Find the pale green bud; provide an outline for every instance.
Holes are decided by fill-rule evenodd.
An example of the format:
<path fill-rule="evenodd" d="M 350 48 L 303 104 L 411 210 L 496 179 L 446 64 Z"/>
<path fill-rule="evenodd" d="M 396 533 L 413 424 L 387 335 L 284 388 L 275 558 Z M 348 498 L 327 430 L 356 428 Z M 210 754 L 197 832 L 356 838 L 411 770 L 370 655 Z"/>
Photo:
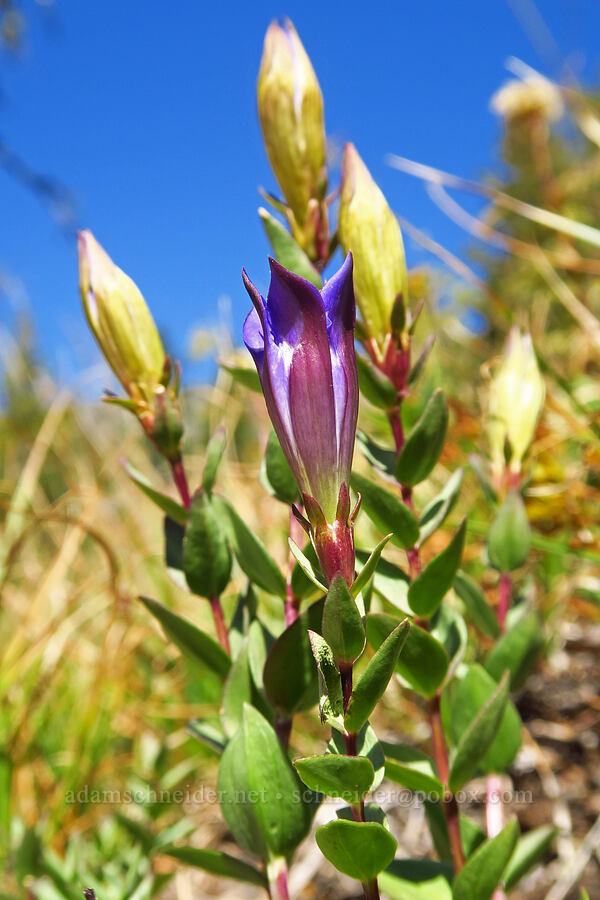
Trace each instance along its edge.
<path fill-rule="evenodd" d="M 89 324 L 106 360 L 127 393 L 135 403 L 153 410 L 156 390 L 164 378 L 166 357 L 161 339 L 151 314 L 141 293 L 131 278 L 116 266 L 90 231 L 80 231 L 78 235 L 79 272 L 82 301 Z"/>
<path fill-rule="evenodd" d="M 494 373 L 489 390 L 487 431 L 490 443 L 493 470 L 497 475 L 502 472 L 507 460 L 511 471 L 518 473 L 521 467 L 521 463 L 533 438 L 536 426 L 544 404 L 545 390 L 544 382 L 539 370 L 531 338 L 528 333 L 522 333 L 518 327 L 513 327 L 509 335 L 501 361 Z"/>
<path fill-rule="evenodd" d="M 339 237 L 344 253 L 352 252 L 354 263 L 354 285 L 357 303 L 368 334 L 381 349 L 392 329 L 392 319 L 398 321 L 404 318 L 393 313 L 396 305 L 407 303 L 407 276 L 403 242 L 400 227 L 382 192 L 374 181 L 353 144 L 347 144 L 344 148 L 338 230 Z"/>
<path fill-rule="evenodd" d="M 279 185 L 299 227 L 303 228 L 306 222 L 310 199 L 322 200 L 326 189 L 325 153 L 326 147 L 323 111 L 323 100 L 319 84 L 309 58 L 292 23 L 286 19 L 282 23 L 272 22 L 266 33 L 257 86 L 258 112 L 269 161 Z"/>

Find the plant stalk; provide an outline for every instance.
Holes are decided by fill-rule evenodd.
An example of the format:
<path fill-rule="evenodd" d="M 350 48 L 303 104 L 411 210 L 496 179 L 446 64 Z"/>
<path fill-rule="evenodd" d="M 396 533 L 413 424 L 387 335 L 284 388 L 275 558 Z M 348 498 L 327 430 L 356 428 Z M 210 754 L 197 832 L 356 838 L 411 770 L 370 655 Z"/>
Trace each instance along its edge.
<path fill-rule="evenodd" d="M 223 611 L 219 596 L 212 596 L 209 600 L 219 643 L 228 655 L 231 655 L 228 632 L 224 617 Z"/>

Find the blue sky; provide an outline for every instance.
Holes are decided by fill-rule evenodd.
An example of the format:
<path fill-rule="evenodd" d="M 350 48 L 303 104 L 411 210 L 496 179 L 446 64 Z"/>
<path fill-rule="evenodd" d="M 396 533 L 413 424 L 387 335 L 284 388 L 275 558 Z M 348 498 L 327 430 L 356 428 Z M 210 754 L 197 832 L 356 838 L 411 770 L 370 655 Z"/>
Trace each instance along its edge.
<path fill-rule="evenodd" d="M 512 54 L 552 75 L 558 75 L 557 59 L 533 46 L 507 0 L 436 0 L 335 3 L 261 0 L 219 4 L 185 0 L 173 3 L 145 0 L 56 0 L 49 16 L 32 0 L 27 1 L 30 27 L 20 59 L 0 58 L 4 102 L 0 107 L 0 134 L 31 166 L 62 181 L 74 192 L 78 224 L 91 228 L 118 264 L 137 281 L 169 342 L 185 363 L 190 331 L 217 323 L 219 296 L 231 297 L 233 331 L 238 335 L 248 304 L 239 273 L 244 265 L 259 286 L 266 287 L 268 248 L 256 215 L 258 184 L 275 189 L 262 145 L 255 109 L 255 82 L 265 29 L 272 18 L 286 14 L 293 20 L 312 59 L 324 93 L 327 133 L 336 146 L 352 139 L 395 209 L 454 251 L 463 253 L 467 240 L 431 205 L 420 184 L 386 166 L 385 155 L 390 151 L 476 179 L 494 163 L 500 124 L 488 109 L 490 95 L 508 77 L 503 62 Z M 40 350 L 60 379 L 73 382 L 98 356 L 86 331 L 77 291 L 75 248 L 37 200 L 0 169 L 0 273 L 21 282 L 35 322 Z M 539 0 L 539 8 L 560 49 L 589 81 L 595 77 L 600 16 L 599 0 Z M 408 241 L 409 264 L 425 261 L 425 253 Z M 9 317 L 7 296 L 0 294 L 0 320 Z M 512 0 L 512 6 L 526 11 L 530 0 Z M 188 377 L 198 376 L 198 366 L 188 366 Z"/>

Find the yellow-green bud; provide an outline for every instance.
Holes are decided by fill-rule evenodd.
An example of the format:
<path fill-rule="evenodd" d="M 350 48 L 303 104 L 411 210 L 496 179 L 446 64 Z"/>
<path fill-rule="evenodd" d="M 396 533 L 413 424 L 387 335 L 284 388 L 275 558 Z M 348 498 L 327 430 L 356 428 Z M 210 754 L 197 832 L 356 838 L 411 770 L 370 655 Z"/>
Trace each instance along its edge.
<path fill-rule="evenodd" d="M 276 178 L 297 223 L 301 229 L 305 225 L 310 199 L 323 199 L 326 187 L 325 152 L 326 145 L 323 112 L 323 100 L 319 84 L 309 58 L 292 23 L 286 19 L 282 23 L 272 22 L 266 33 L 257 86 L 258 109 L 261 126 L 269 160 Z"/>
<path fill-rule="evenodd" d="M 343 157 L 341 193 L 338 228 L 339 237 L 344 253 L 352 251 L 354 262 L 354 283 L 356 298 L 367 332 L 381 349 L 390 333 L 393 309 L 400 294 L 400 302 L 407 303 L 407 277 L 403 242 L 400 227 L 383 194 L 372 178 L 366 166 L 352 144 L 346 144 Z"/>
<path fill-rule="evenodd" d="M 539 370 L 531 338 L 528 333 L 522 333 L 519 328 L 513 326 L 507 340 L 502 359 L 493 376 L 489 390 L 487 431 L 490 443 L 493 470 L 496 475 L 501 475 L 507 461 L 512 472 L 518 473 L 524 456 L 533 438 L 538 419 L 543 407 L 545 392 L 544 382 Z"/>
<path fill-rule="evenodd" d="M 166 357 L 161 339 L 151 314 L 141 293 L 130 277 L 117 267 L 90 231 L 80 231 L 78 235 L 79 272 L 82 301 L 89 324 L 107 362 L 132 400 L 151 411 L 154 407 L 155 392 L 164 377 Z"/>

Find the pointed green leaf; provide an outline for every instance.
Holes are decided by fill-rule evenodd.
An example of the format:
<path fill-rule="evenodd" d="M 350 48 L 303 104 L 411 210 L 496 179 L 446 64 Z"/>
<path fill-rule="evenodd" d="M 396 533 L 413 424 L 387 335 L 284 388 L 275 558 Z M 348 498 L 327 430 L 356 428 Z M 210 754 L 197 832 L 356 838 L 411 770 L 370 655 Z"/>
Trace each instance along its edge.
<path fill-rule="evenodd" d="M 384 600 L 397 608 L 404 614 L 412 615 L 407 599 L 408 589 L 410 582 L 408 575 L 399 567 L 380 556 L 373 579 L 373 587 L 376 593 Z M 365 565 L 369 555 L 365 551 L 358 549 L 356 553 L 357 562 L 361 565 Z"/>
<path fill-rule="evenodd" d="M 288 541 L 291 553 L 295 558 L 299 567 L 309 581 L 317 588 L 324 593 L 327 593 L 327 588 L 318 575 L 312 562 L 302 551 L 290 537 Z M 312 545 L 308 546 L 307 550 L 312 549 Z"/>
<path fill-rule="evenodd" d="M 334 577 L 326 597 L 323 611 L 322 630 L 323 636 L 331 648 L 335 659 L 338 665 L 351 665 L 362 653 L 366 642 L 366 638 L 361 616 L 355 601 L 342 576 L 339 574 Z"/>
<path fill-rule="evenodd" d="M 435 340 L 435 334 L 430 334 L 424 341 L 420 354 L 410 371 L 407 378 L 407 384 L 411 385 L 415 384 L 422 374 Z"/>
<path fill-rule="evenodd" d="M 364 432 L 359 429 L 356 434 L 356 441 L 358 446 L 367 460 L 377 469 L 392 477 L 394 476 L 396 458 L 396 454 L 395 450 L 381 447 Z"/>
<path fill-rule="evenodd" d="M 261 467 L 260 478 L 261 482 L 268 492 L 277 499 L 286 504 L 290 505 L 298 502 L 300 495 L 296 482 L 274 431 L 271 429 Z"/>
<path fill-rule="evenodd" d="M 305 252 L 297 243 L 291 234 L 280 221 L 273 216 L 264 208 L 260 207 L 258 212 L 266 234 L 278 262 L 287 269 L 309 281 L 319 289 L 322 287 L 322 279 Z"/>
<path fill-rule="evenodd" d="M 508 673 L 505 673 L 500 683 L 479 711 L 459 741 L 450 769 L 449 782 L 449 787 L 452 792 L 456 792 L 470 779 L 477 769 L 480 761 L 492 743 L 503 715 L 508 697 Z"/>
<path fill-rule="evenodd" d="M 364 883 L 370 881 L 389 865 L 396 851 L 397 843 L 391 834 L 379 823 L 351 822 L 340 818 L 317 829 L 315 836 L 317 844 L 325 857 L 341 872 Z"/>
<path fill-rule="evenodd" d="M 308 833 L 313 813 L 313 801 L 305 798 L 307 793 L 291 764 L 272 727 L 255 708 L 245 705 L 242 724 L 225 749 L 220 764 L 217 786 L 223 815 L 237 843 L 250 852 L 262 857 L 286 855 L 292 852 Z"/>
<path fill-rule="evenodd" d="M 513 853 L 519 834 L 519 823 L 515 820 L 507 825 L 495 838 L 486 841 L 476 850 L 456 877 L 453 884 L 453 900 L 490 900 L 499 883 L 508 861 Z"/>
<path fill-rule="evenodd" d="M 387 543 L 391 538 L 393 534 L 388 534 L 379 542 L 370 555 L 357 576 L 351 588 L 351 593 L 355 598 L 362 591 L 374 574 L 380 559 L 382 551 Z"/>
<path fill-rule="evenodd" d="M 259 376 L 254 366 L 245 366 L 230 364 L 223 361 L 219 361 L 219 366 L 229 373 L 234 380 L 243 386 L 257 393 L 262 394 L 262 388 Z"/>
<path fill-rule="evenodd" d="M 356 360 L 360 392 L 375 406 L 384 410 L 392 409 L 397 404 L 397 397 L 396 390 L 391 380 L 368 360 L 357 353 Z"/>
<path fill-rule="evenodd" d="M 444 550 L 431 560 L 423 570 L 414 580 L 408 588 L 408 601 L 413 611 L 419 616 L 428 617 L 433 614 L 452 585 L 459 566 L 463 550 L 466 531 L 466 519 L 464 519 L 450 542 Z"/>
<path fill-rule="evenodd" d="M 168 516 L 175 521 L 183 525 L 187 522 L 188 514 L 182 505 L 168 496 L 153 488 L 150 481 L 129 462 L 123 461 L 123 466 L 127 474 L 134 483 Z"/>
<path fill-rule="evenodd" d="M 385 742 L 381 742 L 386 759 L 385 773 L 387 778 L 406 787 L 411 790 L 435 795 L 441 800 L 444 796 L 444 788 L 438 776 L 433 760 L 423 752 L 412 746 Z"/>
<path fill-rule="evenodd" d="M 362 507 L 377 528 L 385 534 L 389 533 L 393 534 L 392 542 L 403 549 L 411 548 L 419 538 L 419 529 L 418 522 L 414 514 L 398 496 L 361 475 L 353 473 L 351 477 L 352 488 L 362 496 Z"/>
<path fill-rule="evenodd" d="M 189 721 L 187 725 L 186 730 L 194 737 L 219 754 L 223 752 L 228 741 L 222 731 L 209 722 L 197 718 Z"/>
<path fill-rule="evenodd" d="M 224 530 L 211 498 L 201 489 L 193 495 L 183 548 L 184 556 L 184 572 L 190 590 L 197 595 L 209 598 L 221 594 L 229 582 L 232 564 L 231 554 Z"/>
<path fill-rule="evenodd" d="M 430 473 L 439 459 L 445 439 L 448 422 L 448 410 L 446 400 L 442 391 L 438 389 L 432 395 L 422 415 L 409 434 L 400 453 L 396 468 L 396 477 L 401 484 L 413 486 L 423 481 Z"/>
<path fill-rule="evenodd" d="M 423 511 L 419 523 L 420 529 L 419 544 L 421 547 L 425 542 L 443 523 L 455 504 L 461 489 L 464 470 L 460 468 L 454 472 L 438 495 L 429 502 Z"/>
<path fill-rule="evenodd" d="M 511 491 L 506 498 L 498 511 L 489 531 L 488 540 L 488 554 L 491 565 L 499 571 L 504 572 L 509 572 L 523 565 L 529 553 L 531 546 L 531 531 L 522 498 L 517 491 Z"/>
<path fill-rule="evenodd" d="M 467 667 L 463 677 L 454 679 L 446 685 L 443 691 L 441 708 L 444 730 L 450 743 L 457 745 L 475 717 L 496 689 L 497 685 L 493 678 L 478 664 L 472 664 Z M 505 771 L 512 763 L 521 745 L 521 720 L 513 703 L 509 699 L 492 741 L 478 762 L 478 768 L 485 773 Z"/>
<path fill-rule="evenodd" d="M 439 606 L 430 621 L 430 632 L 444 647 L 450 659 L 450 665 L 445 681 L 449 681 L 462 662 L 466 652 L 468 641 L 468 632 L 466 624 L 459 612 L 448 603 L 444 603 Z"/>
<path fill-rule="evenodd" d="M 507 891 L 512 890 L 524 876 L 528 872 L 543 859 L 558 833 L 558 829 L 551 826 L 542 826 L 526 833 L 520 837 L 504 872 L 503 880 Z"/>
<path fill-rule="evenodd" d="M 185 527 L 168 516 L 165 516 L 164 523 L 165 551 L 165 562 L 168 569 L 173 569 L 179 572 L 183 572 L 184 565 L 183 552 L 185 533 Z"/>
<path fill-rule="evenodd" d="M 254 619 L 250 624 L 248 630 L 248 663 L 253 682 L 256 688 L 260 691 L 264 691 L 263 674 L 265 664 L 268 653 L 274 642 L 274 638 L 265 627 L 258 619 Z"/>
<path fill-rule="evenodd" d="M 328 796 L 342 799 L 351 804 L 359 803 L 371 787 L 374 779 L 374 769 L 372 764 L 366 757 L 341 755 L 330 753 L 324 755 L 298 759 L 294 761 L 294 765 L 303 782 L 313 791 L 322 793 Z"/>
<path fill-rule="evenodd" d="M 404 620 L 391 632 L 372 657 L 360 677 L 353 690 L 349 701 L 344 720 L 346 729 L 350 733 L 358 732 L 366 721 L 385 691 L 392 675 L 398 658 L 409 631 L 409 620 Z"/>
<path fill-rule="evenodd" d="M 221 723 L 225 733 L 229 738 L 236 732 L 240 725 L 245 703 L 256 707 L 268 719 L 272 719 L 272 713 L 263 697 L 258 691 L 252 677 L 249 659 L 249 641 L 246 637 L 230 669 L 223 689 L 221 711 Z"/>
<path fill-rule="evenodd" d="M 430 633 L 411 622 L 408 635 L 396 664 L 396 671 L 409 686 L 426 697 L 432 697 L 443 682 L 449 665 L 449 657 L 443 646 Z M 378 648 L 386 637 L 397 625 L 399 620 L 384 614 L 372 613 L 367 616 L 367 631 L 369 642 L 374 649 Z"/>
<path fill-rule="evenodd" d="M 487 602 L 483 593 L 475 582 L 464 572 L 459 570 L 454 578 L 453 588 L 455 592 L 463 602 L 474 624 L 487 636 L 496 639 L 500 633 L 500 628 L 495 614 Z"/>
<path fill-rule="evenodd" d="M 244 882 L 268 889 L 268 881 L 266 875 L 251 865 L 221 851 L 192 847 L 166 847 L 161 849 L 161 853 L 178 860 L 186 865 L 195 867 L 219 876 Z"/>
<path fill-rule="evenodd" d="M 264 690 L 269 700 L 279 710 L 289 715 L 314 706 L 318 700 L 318 678 L 308 631 L 320 632 L 324 601 L 320 600 L 308 607 L 306 611 L 276 639 L 267 656 L 263 673 Z"/>
<path fill-rule="evenodd" d="M 202 478 L 202 486 L 207 493 L 211 492 L 215 483 L 219 467 L 226 445 L 226 435 L 224 427 L 220 426 L 214 433 L 208 443 L 206 451 L 206 456 Z"/>
<path fill-rule="evenodd" d="M 485 662 L 485 668 L 496 681 L 507 668 L 510 672 L 511 679 L 510 683 L 511 690 L 515 690 L 521 687 L 532 670 L 544 644 L 544 640 L 541 620 L 535 611 L 530 611 L 523 616 L 502 635 L 490 652 Z"/>
<path fill-rule="evenodd" d="M 180 650 L 188 659 L 207 667 L 223 679 L 227 676 L 232 662 L 229 657 L 219 644 L 188 620 L 179 616 L 172 611 L 155 601 L 145 597 L 139 597 L 149 611 L 161 624 L 167 636 Z"/>
<path fill-rule="evenodd" d="M 214 501 L 220 517 L 228 531 L 237 561 L 244 572 L 251 581 L 269 593 L 284 598 L 286 589 L 285 579 L 278 565 L 268 552 L 264 545 L 234 509 L 229 502 L 220 497 L 215 496 Z"/>

